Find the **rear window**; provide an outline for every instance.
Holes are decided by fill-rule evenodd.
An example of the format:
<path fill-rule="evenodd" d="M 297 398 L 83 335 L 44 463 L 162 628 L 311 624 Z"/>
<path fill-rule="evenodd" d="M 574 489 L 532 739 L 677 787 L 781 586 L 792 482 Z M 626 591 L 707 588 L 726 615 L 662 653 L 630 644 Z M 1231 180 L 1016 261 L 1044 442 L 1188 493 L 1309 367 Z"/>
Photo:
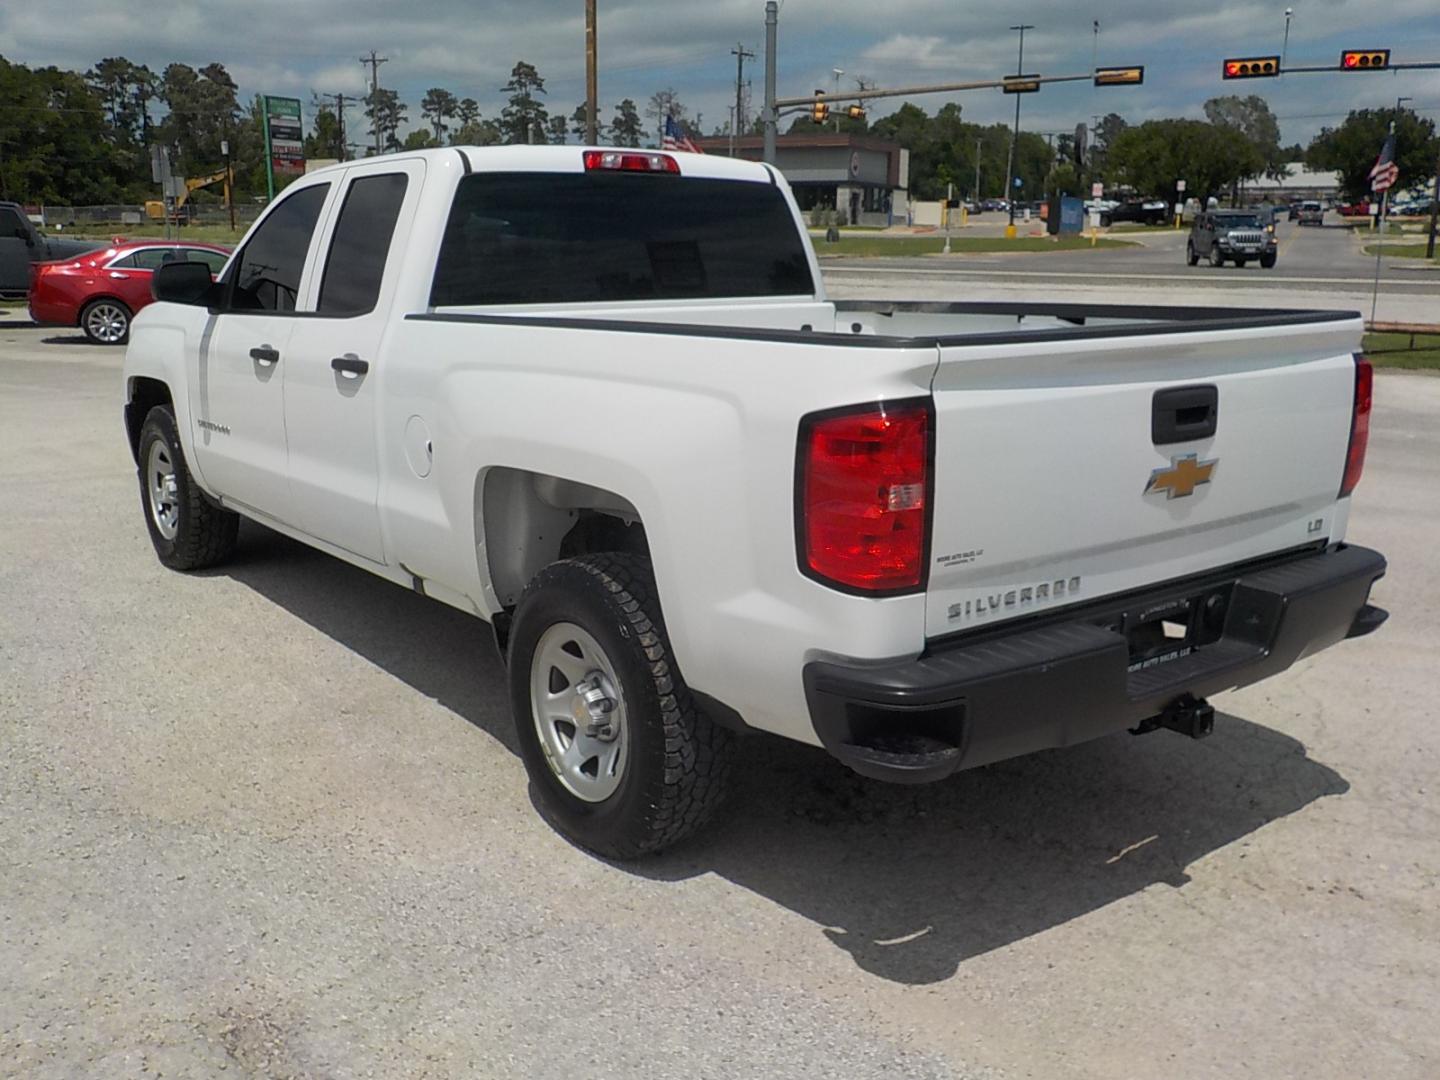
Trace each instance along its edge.
<path fill-rule="evenodd" d="M 446 229 L 432 288 L 432 306 L 540 304 L 813 294 L 814 288 L 803 240 L 781 191 L 773 184 L 624 174 L 478 173 L 461 179 Z"/>

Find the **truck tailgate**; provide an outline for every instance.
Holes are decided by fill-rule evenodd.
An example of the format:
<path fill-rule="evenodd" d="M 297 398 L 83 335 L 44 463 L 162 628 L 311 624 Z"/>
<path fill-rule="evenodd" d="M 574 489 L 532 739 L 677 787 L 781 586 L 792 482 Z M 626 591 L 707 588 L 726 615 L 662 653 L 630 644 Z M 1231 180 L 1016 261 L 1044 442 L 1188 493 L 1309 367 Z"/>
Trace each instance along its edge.
<path fill-rule="evenodd" d="M 1027 343 L 942 345 L 935 380 L 935 483 L 926 633 L 931 638 L 978 628 L 1343 536 L 1349 499 L 1337 501 L 1348 445 L 1360 324 L 1354 317 L 1316 325 L 1106 337 Z M 1206 435 L 1202 407 L 1214 400 L 1214 433 Z"/>

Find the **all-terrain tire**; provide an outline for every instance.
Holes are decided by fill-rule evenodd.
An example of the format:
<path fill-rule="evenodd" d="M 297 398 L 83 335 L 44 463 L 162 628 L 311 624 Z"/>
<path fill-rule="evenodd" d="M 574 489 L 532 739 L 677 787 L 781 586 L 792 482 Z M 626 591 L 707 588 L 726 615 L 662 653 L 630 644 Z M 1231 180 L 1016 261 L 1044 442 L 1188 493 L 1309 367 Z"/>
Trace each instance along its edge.
<path fill-rule="evenodd" d="M 733 752 L 733 733 L 714 724 L 695 703 L 671 655 L 648 560 L 630 552 L 587 555 L 554 563 L 539 573 L 526 589 L 517 608 L 509 640 L 508 663 L 512 706 L 521 752 L 538 809 L 553 827 L 580 846 L 606 857 L 629 859 L 661 851 L 694 834 L 710 819 L 723 798 Z M 581 798 L 569 788 L 541 742 L 547 720 L 532 691 L 538 672 L 553 691 L 543 652 L 536 665 L 537 646 L 550 629 L 578 626 L 599 646 L 612 669 L 623 710 L 624 765 L 613 793 L 598 801 Z"/>
<path fill-rule="evenodd" d="M 1267 269 L 1273 268 L 1276 264 L 1277 260 L 1276 256 L 1272 255 L 1265 256 L 1262 256 L 1259 261 L 1262 268 Z"/>
<path fill-rule="evenodd" d="M 1212 246 L 1209 257 L 1210 265 L 1217 268 L 1224 266 L 1225 259 L 1218 245 Z"/>
<path fill-rule="evenodd" d="M 199 488 L 188 468 L 171 407 L 160 404 L 149 411 L 140 432 L 137 457 L 142 507 L 148 531 L 158 558 L 168 568 L 183 571 L 202 569 L 222 563 L 233 552 L 238 536 L 239 516 L 211 502 Z M 156 454 L 170 467 L 174 485 L 158 516 L 155 509 L 150 463 Z M 167 518 L 172 524 L 164 528 L 158 518 Z M 166 535 L 167 529 L 173 527 L 173 535 Z"/>

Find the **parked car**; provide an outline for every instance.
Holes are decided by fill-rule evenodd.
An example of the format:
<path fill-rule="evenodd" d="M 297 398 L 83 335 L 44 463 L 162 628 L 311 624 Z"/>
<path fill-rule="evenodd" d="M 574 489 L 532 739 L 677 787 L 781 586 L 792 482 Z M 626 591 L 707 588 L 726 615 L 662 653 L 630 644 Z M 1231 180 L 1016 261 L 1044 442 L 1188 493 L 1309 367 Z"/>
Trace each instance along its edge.
<path fill-rule="evenodd" d="M 1370 216 L 1370 204 L 1367 202 L 1352 203 L 1342 204 L 1338 206 L 1338 213 L 1344 217 L 1365 217 Z"/>
<path fill-rule="evenodd" d="M 1102 208 L 1100 212 L 1100 225 L 1105 228 L 1115 223 L 1132 222 L 1155 225 L 1168 223 L 1170 215 L 1169 204 L 1163 200 L 1131 200 L 1116 204 L 1107 209 Z"/>
<path fill-rule="evenodd" d="M 1296 205 L 1297 226 L 1312 225 L 1323 225 L 1325 209 L 1319 201 L 1308 200 Z"/>
<path fill-rule="evenodd" d="M 1207 210 L 1196 218 L 1187 241 L 1186 254 L 1188 264 L 1194 266 L 1203 258 L 1208 258 L 1212 266 L 1220 267 L 1228 260 L 1243 268 L 1250 259 L 1257 259 L 1264 268 L 1273 268 L 1277 258 L 1277 241 L 1272 228 L 1268 227 L 1263 213 L 1246 210 Z"/>
<path fill-rule="evenodd" d="M 548 145 L 404 152 L 315 170 L 284 189 L 249 232 L 218 283 L 188 260 L 156 271 L 156 302 L 137 316 L 116 397 L 139 476 L 138 507 L 159 561 L 185 572 L 221 563 L 236 549 L 239 515 L 489 622 L 506 667 L 517 744 L 542 816 L 578 844 L 611 857 L 636 858 L 687 837 L 719 806 L 736 731 L 761 730 L 821 748 L 866 777 L 908 783 L 1129 729 L 1209 735 L 1215 715 L 1204 696 L 1250 684 L 1384 622 L 1367 595 L 1387 566 L 1382 555 L 1344 541 L 1371 421 L 1371 366 L 1358 354 L 1364 325 L 1354 312 L 831 300 L 786 179 L 768 166 L 712 155 Z M 325 725 L 330 703 L 313 701 L 306 718 Z M 1201 822 L 1214 806 L 1199 799 L 1184 811 Z"/>
<path fill-rule="evenodd" d="M 75 257 L 104 246 L 102 241 L 53 238 L 40 233 L 31 222 L 20 205 L 13 202 L 0 202 L 0 298 L 17 299 L 26 296 L 31 265 L 37 262 Z"/>
<path fill-rule="evenodd" d="M 225 247 L 191 243 L 180 244 L 157 241 L 133 241 L 114 244 L 72 259 L 32 264 L 28 296 L 30 316 L 36 323 L 80 327 L 91 341 L 102 344 L 117 344 L 127 342 L 133 315 L 152 301 L 152 273 L 161 266 L 177 261 L 189 261 L 204 264 L 213 276 L 218 275 L 229 254 Z"/>

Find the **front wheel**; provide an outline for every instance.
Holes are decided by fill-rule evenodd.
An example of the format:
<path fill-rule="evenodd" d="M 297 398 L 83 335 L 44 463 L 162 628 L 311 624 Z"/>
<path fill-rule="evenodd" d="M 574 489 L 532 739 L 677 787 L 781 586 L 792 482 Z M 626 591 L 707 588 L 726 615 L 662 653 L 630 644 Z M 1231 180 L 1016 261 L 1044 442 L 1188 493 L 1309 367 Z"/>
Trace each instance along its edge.
<path fill-rule="evenodd" d="M 1210 265 L 1217 268 L 1223 267 L 1225 259 L 1217 244 L 1211 248 L 1209 257 Z"/>
<path fill-rule="evenodd" d="M 1186 257 L 1188 265 L 1192 267 L 1198 265 L 1200 258 L 1194 247 L 1192 242 L 1187 241 L 1186 250 Z"/>
<path fill-rule="evenodd" d="M 80 326 L 90 341 L 97 344 L 123 344 L 128 341 L 131 317 L 129 307 L 117 300 L 104 298 L 90 302 L 85 306 L 80 317 Z"/>
<path fill-rule="evenodd" d="M 732 736 L 699 711 L 675 666 L 662 621 L 648 562 L 637 555 L 614 553 L 580 557 L 550 565 L 527 588 L 516 611 L 508 652 L 510 692 L 520 748 L 539 810 L 555 829 L 581 846 L 604 856 L 625 859 L 655 853 L 684 839 L 704 825 L 721 801 L 729 768 Z"/>
<path fill-rule="evenodd" d="M 1276 264 L 1278 258 L 1274 255 L 1267 255 L 1260 258 L 1260 266 L 1265 269 L 1273 268 Z"/>
<path fill-rule="evenodd" d="M 138 445 L 139 475 L 142 505 L 149 534 L 158 558 L 167 567 L 178 570 L 197 570 L 220 563 L 232 553 L 238 536 L 239 516 L 208 501 L 190 474 L 170 407 L 152 407 L 142 427 Z"/>

